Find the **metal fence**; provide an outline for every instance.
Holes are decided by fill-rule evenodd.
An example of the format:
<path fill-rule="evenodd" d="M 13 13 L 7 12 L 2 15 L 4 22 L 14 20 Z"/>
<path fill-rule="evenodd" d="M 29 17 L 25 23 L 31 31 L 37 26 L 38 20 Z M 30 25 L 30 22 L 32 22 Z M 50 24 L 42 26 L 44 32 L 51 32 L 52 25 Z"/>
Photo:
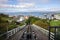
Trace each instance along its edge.
<path fill-rule="evenodd" d="M 60 28 L 59 26 L 53 26 L 53 27 L 49 27 L 49 40 L 60 40 L 60 31 L 58 31 L 57 29 Z M 54 28 L 54 35 L 50 33 L 51 29 Z M 58 32 L 57 32 L 58 31 Z M 59 33 L 58 32 L 59 32 Z"/>

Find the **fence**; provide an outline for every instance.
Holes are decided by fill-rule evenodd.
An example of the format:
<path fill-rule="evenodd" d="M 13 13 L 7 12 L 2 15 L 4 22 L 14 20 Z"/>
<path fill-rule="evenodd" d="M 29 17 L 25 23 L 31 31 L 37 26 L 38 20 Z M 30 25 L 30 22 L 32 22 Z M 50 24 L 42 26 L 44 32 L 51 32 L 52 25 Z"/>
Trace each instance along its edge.
<path fill-rule="evenodd" d="M 6 40 L 7 39 L 11 36 L 15 34 L 19 31 L 24 28 L 25 25 L 24 25 L 22 26 L 20 27 L 22 28 L 18 27 L 13 29 L 5 33 L 0 35 L 1 39 L 2 40 L 4 40 L 2 38 L 3 36 Z"/>
<path fill-rule="evenodd" d="M 50 35 L 51 33 L 50 32 L 52 28 L 54 28 L 54 35 L 51 36 L 55 36 L 52 38 L 55 40 L 60 40 L 59 36 L 60 38 L 60 33 L 58 35 L 57 33 L 60 32 L 59 30 L 58 32 L 57 32 L 57 28 L 60 28 L 59 26 L 53 26 L 53 27 L 49 27 L 49 40 L 51 40 Z"/>
<path fill-rule="evenodd" d="M 37 28 L 43 33 L 47 36 L 52 40 L 54 40 L 54 33 L 50 32 L 47 30 L 34 24 L 32 26 L 36 27 Z"/>

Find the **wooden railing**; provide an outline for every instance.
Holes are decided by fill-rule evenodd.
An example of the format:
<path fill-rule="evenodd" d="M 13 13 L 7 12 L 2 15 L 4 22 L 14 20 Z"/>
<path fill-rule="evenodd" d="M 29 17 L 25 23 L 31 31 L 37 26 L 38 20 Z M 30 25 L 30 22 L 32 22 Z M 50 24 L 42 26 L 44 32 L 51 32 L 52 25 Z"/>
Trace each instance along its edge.
<path fill-rule="evenodd" d="M 25 25 L 23 25 L 23 26 L 15 28 L 5 33 L 0 35 L 0 39 L 1 37 L 5 37 L 5 39 L 7 39 L 11 36 L 15 34 L 22 29 L 23 29 Z"/>

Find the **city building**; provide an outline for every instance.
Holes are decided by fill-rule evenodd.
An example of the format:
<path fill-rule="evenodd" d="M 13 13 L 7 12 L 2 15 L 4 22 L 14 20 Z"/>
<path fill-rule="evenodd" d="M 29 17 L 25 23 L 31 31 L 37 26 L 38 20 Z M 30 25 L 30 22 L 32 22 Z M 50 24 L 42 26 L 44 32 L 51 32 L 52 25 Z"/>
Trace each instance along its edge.
<path fill-rule="evenodd" d="M 60 20 L 60 15 L 58 14 L 54 15 L 54 19 L 55 18 L 59 20 Z"/>

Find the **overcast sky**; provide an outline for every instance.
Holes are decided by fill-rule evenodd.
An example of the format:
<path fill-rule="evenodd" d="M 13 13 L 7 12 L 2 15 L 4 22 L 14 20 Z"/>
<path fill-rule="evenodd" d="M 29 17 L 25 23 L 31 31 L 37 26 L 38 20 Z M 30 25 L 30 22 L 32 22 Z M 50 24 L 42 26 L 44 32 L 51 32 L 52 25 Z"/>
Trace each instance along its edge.
<path fill-rule="evenodd" d="M 0 0 L 0 12 L 24 12 L 22 11 L 26 12 L 25 11 L 29 12 L 34 11 L 59 11 L 60 9 L 60 0 Z"/>

